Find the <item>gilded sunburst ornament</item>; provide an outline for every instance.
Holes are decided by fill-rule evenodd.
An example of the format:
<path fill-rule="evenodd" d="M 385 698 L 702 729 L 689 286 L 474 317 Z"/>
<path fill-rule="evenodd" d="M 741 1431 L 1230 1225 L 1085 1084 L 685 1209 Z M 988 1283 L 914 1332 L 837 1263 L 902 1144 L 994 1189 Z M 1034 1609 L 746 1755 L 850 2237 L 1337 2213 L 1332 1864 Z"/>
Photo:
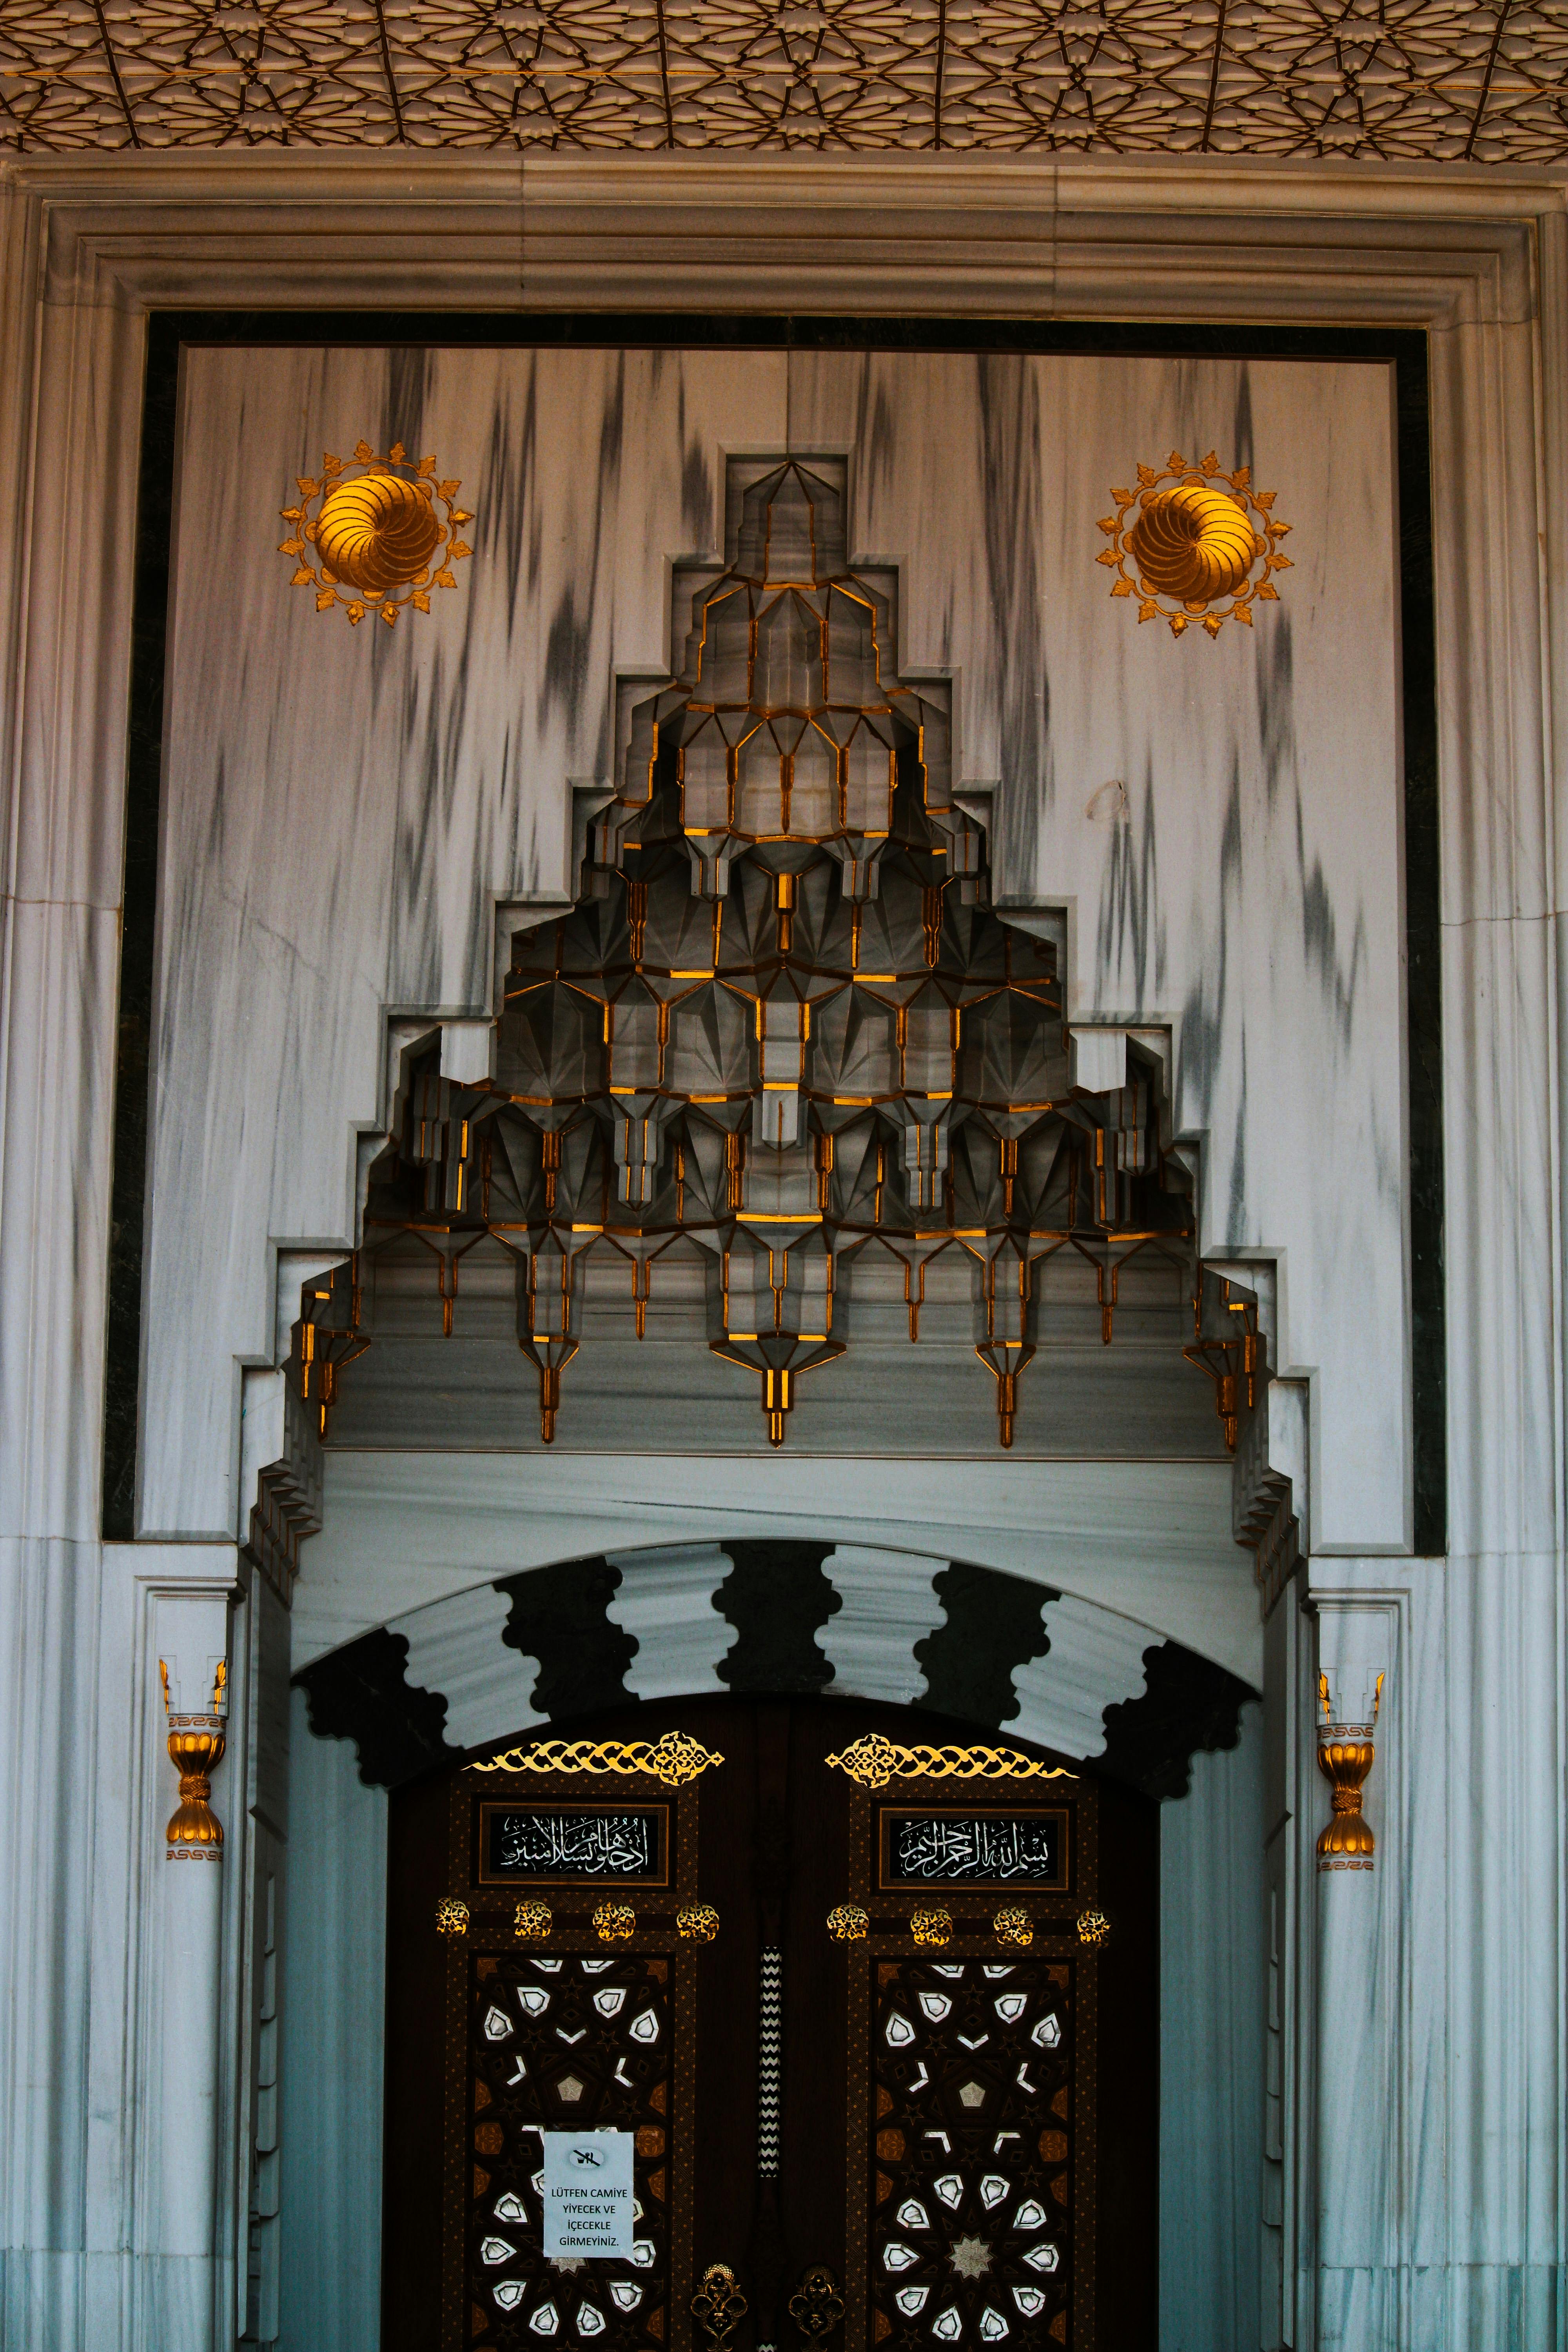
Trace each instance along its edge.
<path fill-rule="evenodd" d="M 430 589 L 457 587 L 453 564 L 472 553 L 459 531 L 474 516 L 456 505 L 460 481 L 437 478 L 437 457 L 410 458 L 400 442 L 381 456 L 362 437 L 349 461 L 324 452 L 321 478 L 296 478 L 300 502 L 279 511 L 291 530 L 278 551 L 297 562 L 289 585 L 314 588 L 317 612 L 345 609 L 351 626 L 374 613 L 390 627 L 405 606 L 428 614 Z"/>
<path fill-rule="evenodd" d="M 1136 487 L 1110 489 L 1117 510 L 1098 523 L 1110 541 L 1096 560 L 1119 574 L 1110 592 L 1113 598 L 1139 597 L 1139 622 L 1163 617 L 1179 638 L 1195 621 L 1213 640 L 1228 618 L 1252 626 L 1254 603 L 1279 601 L 1272 575 L 1293 566 L 1279 545 L 1291 528 L 1272 516 L 1276 493 L 1254 491 L 1247 466 L 1225 473 L 1214 450 L 1193 465 L 1178 451 L 1172 451 L 1163 470 L 1138 465 Z"/>

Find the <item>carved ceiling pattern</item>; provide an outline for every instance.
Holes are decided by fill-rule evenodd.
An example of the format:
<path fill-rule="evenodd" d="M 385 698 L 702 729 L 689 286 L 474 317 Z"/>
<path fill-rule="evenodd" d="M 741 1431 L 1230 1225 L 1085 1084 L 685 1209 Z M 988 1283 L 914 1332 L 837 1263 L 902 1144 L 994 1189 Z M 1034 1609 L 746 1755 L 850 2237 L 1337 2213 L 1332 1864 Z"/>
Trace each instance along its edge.
<path fill-rule="evenodd" d="M 968 1265 L 973 1351 L 994 1380 L 1001 1444 L 1012 1444 L 1019 1375 L 1037 1351 L 1040 1265 L 1060 1253 L 1092 1268 L 1108 1343 L 1124 1273 L 1135 1261 L 1158 1262 L 1194 1311 L 1187 1353 L 1219 1380 L 1218 1408 L 1233 1440 L 1241 1329 L 1195 1265 L 1189 1166 L 1171 1150 L 1160 1061 L 1129 1044 L 1125 1083 L 1098 1092 L 1076 1084 L 1054 943 L 998 918 L 989 904 L 985 832 L 954 796 L 946 686 L 895 674 L 897 573 L 847 562 L 844 460 L 730 461 L 728 567 L 684 565 L 675 578 L 673 642 L 684 647 L 680 671 L 656 693 L 626 692 L 617 790 L 591 828 L 582 900 L 571 914 L 515 932 L 489 1079 L 459 1085 L 429 1055 L 412 1067 L 396 1137 L 372 1172 L 361 1263 L 308 1291 L 298 1360 L 304 1392 L 330 1410 L 336 1369 L 374 1336 L 361 1295 L 389 1297 L 395 1269 L 441 1293 L 447 1333 L 459 1284 L 513 1289 L 517 1342 L 539 1369 L 542 1437 L 552 1438 L 565 1370 L 582 1345 L 588 1261 L 619 1269 L 626 1340 L 641 1339 L 653 1287 L 697 1273 L 698 1339 L 755 1379 L 771 1441 L 782 1443 L 798 1380 L 845 1355 L 865 1269 L 898 1268 L 913 1343 L 933 1264 Z"/>
<path fill-rule="evenodd" d="M 33 150 L 185 146 L 412 147 L 1154 152 L 1553 163 L 1568 156 L 1568 8 L 1499 0 L 0 0 L 0 144 Z"/>

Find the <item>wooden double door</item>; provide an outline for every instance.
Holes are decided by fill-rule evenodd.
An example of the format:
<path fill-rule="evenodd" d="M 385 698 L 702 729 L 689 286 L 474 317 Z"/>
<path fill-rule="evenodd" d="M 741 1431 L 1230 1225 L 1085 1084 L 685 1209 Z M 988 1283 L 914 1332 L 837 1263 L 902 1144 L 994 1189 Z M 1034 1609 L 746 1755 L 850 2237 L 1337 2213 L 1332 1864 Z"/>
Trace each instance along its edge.
<path fill-rule="evenodd" d="M 559 1727 L 397 1791 L 392 1805 L 383 2341 L 385 2352 L 791 2352 L 817 2342 L 828 2352 L 1089 2352 L 1155 2342 L 1157 2061 L 1156 1811 L 1151 1803 L 1024 1745 L 904 1709 L 807 1698 L 679 1701 Z M 545 2253 L 542 2204 L 546 2132 L 628 2134 L 636 2197 L 629 2244 L 613 2257 Z"/>

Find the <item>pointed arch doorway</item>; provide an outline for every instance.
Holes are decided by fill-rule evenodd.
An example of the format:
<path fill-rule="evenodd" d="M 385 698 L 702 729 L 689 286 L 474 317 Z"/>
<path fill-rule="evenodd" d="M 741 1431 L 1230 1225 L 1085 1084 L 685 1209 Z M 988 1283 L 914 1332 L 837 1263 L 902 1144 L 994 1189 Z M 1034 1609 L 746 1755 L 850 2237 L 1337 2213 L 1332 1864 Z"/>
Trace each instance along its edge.
<path fill-rule="evenodd" d="M 1155 2329 L 1158 2021 L 1158 1807 L 1031 1743 L 900 1706 L 783 1695 L 635 1706 L 531 1733 L 395 1790 L 391 1806 L 384 2341 L 385 2352 L 542 2352 L 553 2343 L 584 2352 L 946 2351 L 1047 2352 L 1152 2341 Z M 543 2133 L 628 2133 L 637 2210 L 625 2252 L 595 2258 L 545 2252 Z M 436 1927 L 447 1903 L 464 1906 L 459 1933 Z"/>

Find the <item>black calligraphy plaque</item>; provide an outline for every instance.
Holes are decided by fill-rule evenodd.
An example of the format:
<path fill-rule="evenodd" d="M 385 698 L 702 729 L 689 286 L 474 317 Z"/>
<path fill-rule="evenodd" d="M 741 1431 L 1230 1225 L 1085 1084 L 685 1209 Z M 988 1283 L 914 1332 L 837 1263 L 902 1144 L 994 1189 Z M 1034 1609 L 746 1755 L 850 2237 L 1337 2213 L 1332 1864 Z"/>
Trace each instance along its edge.
<path fill-rule="evenodd" d="M 942 1811 L 879 1808 L 879 1885 L 886 1890 L 940 1885 L 987 1893 L 1026 1888 L 1060 1892 L 1068 1889 L 1068 1817 L 1065 1809 Z"/>
<path fill-rule="evenodd" d="M 479 1883 L 502 1884 L 666 1886 L 669 1882 L 669 1807 L 662 1804 L 635 1806 L 580 1805 L 541 1808 L 489 1801 L 479 1806 Z"/>

